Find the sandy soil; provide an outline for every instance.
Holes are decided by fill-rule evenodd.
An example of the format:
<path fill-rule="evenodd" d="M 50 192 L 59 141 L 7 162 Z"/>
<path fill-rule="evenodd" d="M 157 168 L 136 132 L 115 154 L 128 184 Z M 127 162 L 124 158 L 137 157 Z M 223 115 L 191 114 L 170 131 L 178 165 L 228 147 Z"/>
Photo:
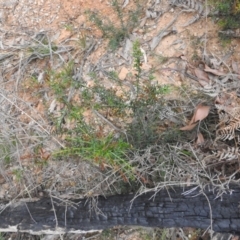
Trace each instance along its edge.
<path fill-rule="evenodd" d="M 76 48 L 78 40 L 85 39 L 90 46 L 94 41 L 94 51 L 90 52 L 84 61 L 83 78 L 88 79 L 88 70 L 92 65 L 97 64 L 105 55 L 107 51 L 107 39 L 103 38 L 100 30 L 87 19 L 86 10 L 97 11 L 105 18 L 118 25 L 117 17 L 109 1 L 105 0 L 24 0 L 0 0 L 0 53 L 5 54 L 10 52 L 14 55 L 13 61 L 6 64 L 6 68 L 16 68 L 14 72 L 4 74 L 5 79 L 1 82 L 2 88 L 9 92 L 9 98 L 16 104 L 18 101 L 19 121 L 26 124 L 38 122 L 38 127 L 43 129 L 47 135 L 53 131 L 48 119 L 45 118 L 46 108 L 43 100 L 32 92 L 38 92 L 42 89 L 47 92 L 48 84 L 43 83 L 41 87 L 33 85 L 30 77 L 20 78 L 18 73 L 17 66 L 14 61 L 18 62 L 22 55 L 17 46 L 27 44 L 41 32 L 47 32 L 55 44 L 75 48 L 74 52 L 63 54 L 63 60 L 67 61 L 74 57 L 74 63 L 78 68 L 82 63 L 81 57 L 82 52 L 80 48 Z M 143 6 L 143 10 L 139 18 L 139 26 L 130 30 L 130 41 L 139 39 L 145 57 L 142 68 L 146 72 L 152 69 L 157 69 L 154 73 L 156 83 L 181 85 L 187 81 L 178 70 L 186 68 L 185 62 L 189 62 L 196 67 L 201 63 L 200 57 L 204 52 L 209 56 L 224 63 L 219 70 L 223 71 L 228 70 L 232 60 L 240 63 L 240 39 L 234 39 L 226 45 L 217 37 L 219 28 L 210 17 L 202 17 L 196 22 L 186 27 L 182 27 L 197 14 L 193 12 L 182 12 L 181 8 L 169 6 L 169 0 L 162 0 L 157 4 L 152 0 L 148 0 Z M 43 170 L 43 166 L 32 166 L 28 169 L 27 176 L 34 172 L 36 178 L 28 181 L 35 183 L 31 187 L 39 186 L 45 180 L 49 186 L 56 182 L 57 187 L 53 190 L 66 194 L 63 189 L 79 186 L 82 182 L 91 182 L 91 178 L 101 179 L 99 169 L 91 168 L 89 164 L 78 166 L 76 162 L 62 164 L 49 161 L 49 168 Z M 11 165 L 5 173 L 3 168 L 0 175 L 1 191 L 0 189 L 0 198 L 7 198 L 16 197 L 15 192 L 19 193 L 24 188 L 18 180 L 14 172 L 17 166 Z M 63 138 L 56 139 L 33 154 L 31 149 L 20 152 L 19 163 L 22 167 L 29 166 L 32 159 L 37 157 L 47 161 L 51 151 L 64 144 Z M 110 68 L 117 72 L 120 79 L 125 81 L 129 73 L 133 73 L 132 59 L 122 59 L 125 47 L 124 43 L 115 53 L 109 53 L 108 57 L 117 64 Z M 59 60 L 55 62 L 40 61 L 32 62 L 28 70 L 33 73 L 39 74 L 49 68 L 59 64 Z M 160 41 L 152 51 L 151 44 L 154 38 L 176 17 L 176 20 L 169 29 L 172 31 Z M 130 0 L 124 9 L 125 12 L 130 11 L 134 8 L 134 2 Z M 141 239 L 137 233 L 133 233 L 131 238 L 126 237 L 126 233 L 121 239 Z M 103 86 L 115 88 L 102 76 Z M 92 113 L 86 112 L 86 118 L 93 119 Z M 54 99 L 48 94 L 48 104 L 52 103 Z M 36 196 L 42 196 L 41 190 L 36 190 Z M 116 93 L 121 95 L 121 91 L 117 88 Z M 81 176 L 80 180 L 76 180 L 75 176 Z M 164 58 L 171 59 L 165 63 Z M 150 18 L 147 12 L 152 12 Z M 100 189 L 95 189 L 97 195 Z M 88 85 L 93 84 L 89 79 Z M 123 5 L 128 2 L 123 0 Z M 61 105 L 55 107 L 61 109 Z M 55 176 L 50 175 L 55 172 Z"/>

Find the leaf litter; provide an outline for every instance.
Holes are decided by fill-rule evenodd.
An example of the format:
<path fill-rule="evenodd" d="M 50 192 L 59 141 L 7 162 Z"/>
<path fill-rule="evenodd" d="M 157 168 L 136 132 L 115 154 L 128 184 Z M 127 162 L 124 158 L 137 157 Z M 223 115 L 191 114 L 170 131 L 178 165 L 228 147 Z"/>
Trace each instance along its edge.
<path fill-rule="evenodd" d="M 192 130 L 194 127 L 208 116 L 210 110 L 210 106 L 203 105 L 202 103 L 201 103 L 197 105 L 193 115 L 188 125 L 187 125 L 183 127 L 179 129 L 181 130 Z"/>
<path fill-rule="evenodd" d="M 165 54 L 170 60 L 172 56 L 170 50 L 181 51 L 181 56 L 184 56 L 184 66 L 178 65 L 176 72 L 173 68 L 169 67 L 169 74 L 165 83 L 173 82 L 176 84 L 180 81 L 175 79 L 174 73 L 182 73 L 181 81 L 185 83 L 186 79 L 191 73 L 194 80 L 199 79 L 195 82 L 197 91 L 203 91 L 207 92 L 207 87 L 217 95 L 224 90 L 222 89 L 228 86 L 229 80 L 231 76 L 227 76 L 221 86 L 216 89 L 217 81 L 212 81 L 213 74 L 220 82 L 225 75 L 225 71 L 220 70 L 219 60 L 215 58 L 211 58 L 213 65 L 207 64 L 203 69 L 195 64 L 192 73 L 187 69 L 186 62 L 190 64 L 191 55 L 184 50 L 187 48 L 185 32 L 179 34 L 179 30 L 178 21 L 173 21 L 170 30 L 166 29 L 159 31 L 148 25 L 158 26 L 157 18 L 166 13 L 168 22 L 160 26 L 167 26 L 172 20 L 176 13 L 172 12 L 156 10 L 158 4 L 154 4 L 158 1 L 153 1 L 154 9 L 145 13 L 146 17 L 141 26 L 147 34 L 137 32 L 123 43 L 121 60 L 113 54 L 108 52 L 105 54 L 102 47 L 103 43 L 101 39 L 97 39 L 91 47 L 83 50 L 83 55 L 76 51 L 74 57 L 76 64 L 75 73 L 76 77 L 75 79 L 80 81 L 83 77 L 87 79 L 89 72 L 94 72 L 100 76 L 106 77 L 106 70 L 119 70 L 119 68 L 125 67 L 123 79 L 124 83 L 131 78 L 126 74 L 131 65 L 132 57 L 132 43 L 136 38 L 140 38 L 142 45 L 142 49 L 148 62 L 154 66 L 151 54 L 149 49 L 153 50 L 157 54 Z M 39 52 L 35 41 L 30 47 L 34 51 L 29 55 L 24 55 L 23 59 L 19 58 L 21 52 L 27 50 L 25 43 L 26 36 L 22 36 L 17 44 L 12 44 L 11 47 L 15 47 L 14 51 L 15 61 L 16 65 L 10 66 L 8 61 L 12 55 L 9 57 L 2 56 L 2 60 L 7 68 L 3 71 L 11 71 L 14 67 L 15 71 L 13 75 L 14 79 L 18 76 L 21 76 L 19 80 L 20 84 L 24 74 L 22 73 L 29 71 L 34 76 L 39 76 L 35 78 L 46 88 L 42 96 L 45 102 L 49 103 L 49 109 L 52 113 L 56 107 L 57 103 L 55 99 L 48 91 L 45 83 L 49 81 L 48 76 L 42 73 L 46 73 L 46 65 L 38 66 L 41 60 L 47 57 L 52 58 L 51 66 L 59 66 L 70 59 L 73 55 L 71 50 L 73 46 L 69 48 L 68 44 L 64 45 L 60 44 L 57 51 L 51 47 L 47 47 L 48 53 Z M 83 172 L 79 163 L 70 164 L 64 163 L 65 164 L 58 163 L 48 168 L 43 168 L 45 172 L 39 172 L 39 175 L 44 174 L 38 180 L 39 185 L 40 179 L 48 185 L 55 187 L 55 195 L 59 194 L 61 188 L 62 194 L 68 185 L 71 193 L 75 192 L 77 188 L 85 187 L 83 183 L 75 179 L 73 175 L 77 176 L 81 176 L 85 184 L 90 178 L 89 174 L 91 167 L 83 164 L 84 172 L 87 176 L 81 175 Z M 210 107 L 201 103 L 196 106 L 193 116 L 189 123 L 180 130 L 191 130 L 203 121 L 209 115 Z M 50 159 L 48 159 L 48 143 L 52 141 L 51 140 L 43 143 L 44 146 L 35 153 L 48 161 L 52 164 Z M 231 68 L 235 74 L 239 74 L 239 64 L 237 60 L 232 62 Z M 204 141 L 203 134 L 199 132 L 197 134 L 196 144 L 202 145 Z M 50 172 L 57 174 L 57 168 L 59 171 L 58 179 L 61 183 L 61 187 L 58 188 L 53 176 L 55 175 Z M 196 10 L 202 10 L 192 2 L 188 1 L 188 8 L 192 8 Z M 171 112 L 171 114 L 166 114 L 166 118 L 170 119 L 172 114 L 178 123 L 177 113 Z M 178 38 L 179 42 L 171 47 L 166 47 L 166 41 L 170 44 L 176 40 Z M 65 180 L 65 178 L 71 177 L 71 182 L 75 182 L 71 188 Z M 124 1 L 122 6 L 127 8 L 131 5 L 131 1 Z M 99 175 L 92 175 L 104 182 L 100 175 L 98 169 L 94 169 Z M 101 195 L 102 191 L 101 188 L 103 185 L 99 184 L 96 193 Z M 161 81 L 163 79 L 156 74 L 153 82 Z M 108 120 L 104 112 L 101 115 L 106 123 Z M 34 187 L 37 185 L 33 181 L 29 186 Z M 91 111 L 89 111 L 88 119 L 92 119 Z M 2 49 L 7 49 L 4 40 Z M 77 65 L 77 58 L 81 59 L 79 65 Z M 184 22 L 185 18 L 181 20 L 181 13 L 179 16 L 180 21 Z M 193 29 L 189 26 L 190 32 L 195 33 Z M 26 66 L 25 70 L 20 69 L 22 65 Z M 224 105 L 223 97 L 219 102 Z M 33 98 L 31 91 L 29 91 L 29 95 Z M 29 156 L 33 156 L 31 149 Z M 192 179 L 188 176 L 188 183 Z M 80 25 L 84 28 L 88 27 L 85 25 Z M 23 18 L 20 18 L 20 22 L 23 22 Z M 21 152 L 22 157 L 26 156 Z M 115 120 L 112 116 L 110 120 Z M 111 121 L 110 123 L 114 125 L 115 123 Z M 19 6 L 23 7 L 22 2 Z M 91 184 L 96 183 L 92 180 Z M 79 16 L 72 14 L 77 18 Z M 198 32 L 202 31 L 200 27 Z M 50 40 L 46 46 L 49 46 Z M 55 62 L 57 56 L 59 59 Z M 165 63 L 167 69 L 168 63 Z M 5 80 L 11 80 L 9 77 Z M 9 83 L 9 89 L 12 87 Z M 94 189 L 96 186 L 90 186 Z M 13 104 L 10 109 L 14 108 Z M 49 129 L 48 125 L 44 126 Z M 21 71 L 22 75 L 18 75 Z M 22 105 L 20 109 L 24 109 Z M 61 108 L 57 110 L 61 112 Z M 197 28 L 194 25 L 194 30 Z M 78 31 L 82 30 L 79 27 Z"/>

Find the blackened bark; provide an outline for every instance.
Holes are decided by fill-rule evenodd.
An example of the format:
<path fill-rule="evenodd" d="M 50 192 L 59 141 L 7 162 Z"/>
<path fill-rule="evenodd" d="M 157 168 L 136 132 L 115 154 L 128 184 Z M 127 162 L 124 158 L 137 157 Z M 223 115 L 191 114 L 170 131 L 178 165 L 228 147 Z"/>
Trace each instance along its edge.
<path fill-rule="evenodd" d="M 117 195 L 106 198 L 102 197 L 98 197 L 96 206 L 90 199 L 85 199 L 71 200 L 77 204 L 70 206 L 54 198 L 44 198 L 38 201 L 25 203 L 21 202 L 15 203 L 6 208 L 0 215 L 0 228 L 8 230 L 10 226 L 17 226 L 18 231 L 35 232 L 50 230 L 55 231 L 56 228 L 66 232 L 76 230 L 86 231 L 110 228 L 117 225 L 133 225 L 153 227 L 193 227 L 205 229 L 211 225 L 210 217 L 212 216 L 212 222 L 213 230 L 217 232 L 226 232 L 240 235 L 240 211 L 239 207 L 240 195 L 240 187 L 232 187 L 232 194 L 223 194 L 221 198 L 216 198 L 216 194 L 211 190 L 204 190 L 205 195 L 196 190 L 187 195 L 183 195 L 183 189 L 179 187 L 175 187 L 174 189 L 162 190 L 156 194 L 152 192 L 142 195 L 131 202 L 135 195 Z M 185 188 L 184 191 L 189 190 Z M 209 202 L 211 206 L 210 211 Z"/>

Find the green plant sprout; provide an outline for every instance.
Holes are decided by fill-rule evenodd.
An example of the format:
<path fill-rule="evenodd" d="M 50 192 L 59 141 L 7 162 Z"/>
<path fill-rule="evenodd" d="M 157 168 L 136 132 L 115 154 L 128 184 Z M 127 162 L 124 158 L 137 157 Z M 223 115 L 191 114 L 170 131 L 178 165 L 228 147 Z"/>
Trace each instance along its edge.
<path fill-rule="evenodd" d="M 117 22 L 118 23 L 114 24 L 110 20 L 103 17 L 97 12 L 89 11 L 85 11 L 88 16 L 90 21 L 94 23 L 102 33 L 104 37 L 108 38 L 109 40 L 109 46 L 111 50 L 116 50 L 124 39 L 129 36 L 129 34 L 134 27 L 137 26 L 138 20 L 139 22 L 139 17 L 141 14 L 141 7 L 138 0 L 135 2 L 136 6 L 136 9 L 130 12 L 124 14 L 124 10 L 119 0 L 112 0 L 111 4 L 117 16 Z"/>

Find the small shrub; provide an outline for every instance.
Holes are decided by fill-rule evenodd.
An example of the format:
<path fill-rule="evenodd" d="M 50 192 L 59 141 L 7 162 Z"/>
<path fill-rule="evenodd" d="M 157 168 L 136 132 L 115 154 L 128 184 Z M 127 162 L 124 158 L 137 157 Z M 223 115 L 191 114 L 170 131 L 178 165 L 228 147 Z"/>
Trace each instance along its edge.
<path fill-rule="evenodd" d="M 220 27 L 224 30 L 228 29 L 232 29 L 239 28 L 240 26 L 240 21 L 239 23 L 240 15 L 240 1 L 238 0 L 231 1 L 227 0 L 219 0 L 214 3 L 214 4 L 219 13 L 219 18 L 218 23 Z"/>
<path fill-rule="evenodd" d="M 121 43 L 129 34 L 134 27 L 136 27 L 140 18 L 141 12 L 141 7 L 139 1 L 135 1 L 136 7 L 133 11 L 125 12 L 124 11 L 119 0 L 112 0 L 112 7 L 117 16 L 117 23 L 114 23 L 105 17 L 101 16 L 98 12 L 88 11 L 86 12 L 88 16 L 90 21 L 94 23 L 102 33 L 104 38 L 105 37 L 109 39 L 109 46 L 111 50 L 115 50 L 119 47 Z"/>

